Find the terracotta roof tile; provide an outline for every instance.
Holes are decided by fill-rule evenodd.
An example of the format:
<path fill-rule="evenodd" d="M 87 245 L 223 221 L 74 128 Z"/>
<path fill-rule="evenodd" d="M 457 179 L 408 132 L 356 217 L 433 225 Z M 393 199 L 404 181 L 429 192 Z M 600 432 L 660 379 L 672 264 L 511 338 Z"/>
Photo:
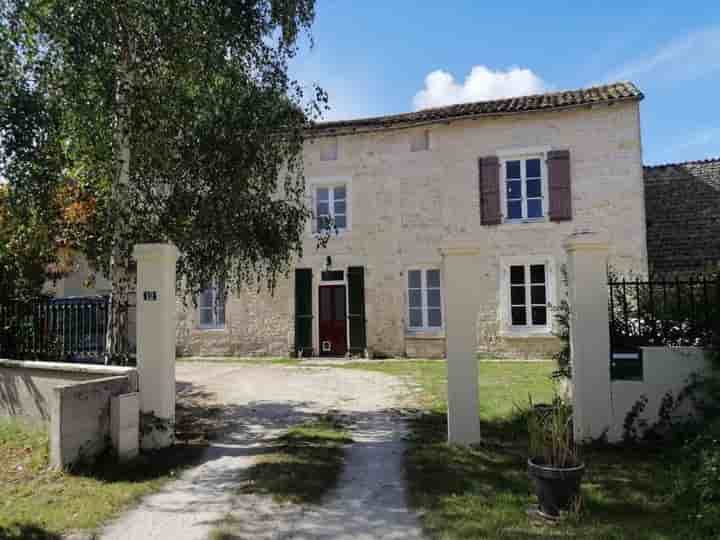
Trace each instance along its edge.
<path fill-rule="evenodd" d="M 329 135 L 333 133 L 374 130 L 445 121 L 467 117 L 506 114 L 569 108 L 594 104 L 643 99 L 643 93 L 631 82 L 618 82 L 616 83 L 581 89 L 487 101 L 457 104 L 444 107 L 424 109 L 415 112 L 367 118 L 316 123 L 309 131 L 309 135 Z"/>

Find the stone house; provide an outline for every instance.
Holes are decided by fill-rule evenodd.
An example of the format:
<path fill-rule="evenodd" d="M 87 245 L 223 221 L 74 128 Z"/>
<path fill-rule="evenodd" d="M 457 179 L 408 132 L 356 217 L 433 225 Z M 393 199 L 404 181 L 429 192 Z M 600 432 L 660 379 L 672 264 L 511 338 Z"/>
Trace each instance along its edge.
<path fill-rule="evenodd" d="M 200 295 L 198 308 L 179 311 L 177 353 L 187 355 L 391 355 L 435 358 L 444 355 L 443 246 L 468 240 L 482 246 L 483 262 L 477 269 L 475 287 L 481 288 L 482 303 L 478 307 L 477 334 L 478 352 L 490 355 L 545 356 L 556 350 L 552 308 L 564 297 L 563 270 L 565 259 L 563 244 L 571 233 L 588 229 L 605 233 L 611 242 L 611 264 L 620 271 L 647 272 L 645 213 L 639 110 L 643 94 L 631 83 L 624 82 L 591 88 L 444 107 L 397 115 L 317 124 L 307 135 L 304 156 L 307 196 L 316 218 L 306 226 L 304 254 L 289 277 L 279 283 L 274 294 L 249 292 L 229 296 L 223 306 L 216 300 L 223 297 L 219 284 Z M 327 248 L 316 248 L 316 234 L 331 224 L 333 232 Z"/>

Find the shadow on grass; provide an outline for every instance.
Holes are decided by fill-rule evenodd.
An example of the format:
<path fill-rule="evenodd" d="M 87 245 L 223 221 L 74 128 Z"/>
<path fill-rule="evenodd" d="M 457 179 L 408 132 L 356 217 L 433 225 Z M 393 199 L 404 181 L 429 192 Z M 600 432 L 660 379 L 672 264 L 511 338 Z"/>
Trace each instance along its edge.
<path fill-rule="evenodd" d="M 298 503 L 318 503 L 326 492 L 336 485 L 343 468 L 345 453 L 345 446 L 353 442 L 345 430 L 344 426 L 330 416 L 324 416 L 319 419 L 294 427 L 276 440 L 272 446 L 273 451 L 261 458 L 259 462 L 248 469 L 246 479 L 240 491 L 244 493 L 252 493 L 270 495 L 277 500 Z"/>
<path fill-rule="evenodd" d="M 531 522 L 526 513 L 527 507 L 535 502 L 532 486 L 526 472 L 527 435 L 523 416 L 520 412 L 498 422 L 481 422 L 483 443 L 473 448 L 446 445 L 447 427 L 445 412 L 418 414 L 411 422 L 412 435 L 406 462 L 406 470 L 412 506 L 424 510 L 424 524 L 431 537 L 456 538 L 507 538 L 514 539 L 545 538 L 552 536 L 575 538 L 671 538 L 672 516 L 666 497 L 665 466 L 664 454 L 660 452 L 621 449 L 612 447 L 587 448 L 583 454 L 588 470 L 583 482 L 583 509 L 559 525 L 551 527 L 547 524 Z"/>
<path fill-rule="evenodd" d="M 41 527 L 30 524 L 10 524 L 10 527 L 0 527 L 0 540 L 62 540 L 62 536 L 58 534 L 50 532 Z"/>

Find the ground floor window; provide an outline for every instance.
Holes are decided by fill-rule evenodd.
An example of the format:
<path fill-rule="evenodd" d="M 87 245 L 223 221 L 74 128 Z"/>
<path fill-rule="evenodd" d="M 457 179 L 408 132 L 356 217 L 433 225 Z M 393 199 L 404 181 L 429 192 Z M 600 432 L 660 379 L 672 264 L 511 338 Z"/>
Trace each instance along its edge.
<path fill-rule="evenodd" d="M 548 327 L 548 272 L 546 264 L 511 264 L 509 268 L 510 318 L 511 326 L 520 328 L 533 327 Z"/>
<path fill-rule="evenodd" d="M 437 330 L 442 328 L 443 324 L 441 292 L 440 269 L 414 269 L 408 271 L 408 327 L 412 330 Z"/>
<path fill-rule="evenodd" d="M 225 308 L 226 298 L 224 282 L 218 280 L 218 282 L 204 289 L 200 294 L 198 303 L 199 319 L 199 327 L 205 329 L 219 329 L 225 327 Z"/>

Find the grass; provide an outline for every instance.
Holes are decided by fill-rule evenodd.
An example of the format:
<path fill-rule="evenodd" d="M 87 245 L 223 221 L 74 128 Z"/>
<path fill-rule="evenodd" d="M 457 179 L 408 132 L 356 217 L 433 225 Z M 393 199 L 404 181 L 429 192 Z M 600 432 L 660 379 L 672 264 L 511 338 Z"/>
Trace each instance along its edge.
<path fill-rule="evenodd" d="M 95 529 L 108 519 L 157 489 L 165 482 L 172 479 L 184 468 L 198 462 L 204 450 L 205 436 L 167 449 L 143 454 L 130 462 L 119 464 L 108 456 L 99 459 L 95 464 L 79 467 L 71 472 L 54 470 L 48 468 L 48 434 L 43 428 L 16 419 L 0 418 L 0 535 L 0 539 L 7 540 L 29 539 L 42 540 L 60 539 L 62 534 L 70 531 Z M 188 426 L 199 433 L 206 428 L 195 425 L 198 419 L 188 417 L 188 407 L 183 407 L 187 399 L 179 399 L 177 416 L 179 425 Z"/>
<path fill-rule="evenodd" d="M 315 504 L 320 502 L 324 494 L 336 485 L 342 471 L 346 445 L 352 443 L 349 433 L 338 420 L 331 416 L 327 415 L 317 420 L 294 427 L 278 438 L 275 442 L 275 451 L 262 457 L 247 472 L 247 477 L 241 489 L 245 493 L 254 493 L 270 495 L 278 502 L 308 503 Z"/>
<path fill-rule="evenodd" d="M 552 538 L 657 540 L 681 537 L 674 527 L 674 517 L 668 499 L 669 483 L 667 455 L 659 451 L 621 449 L 607 447 L 587 448 L 583 454 L 588 468 L 583 482 L 583 507 L 558 526 L 530 520 L 525 510 L 535 501 L 526 471 L 527 435 L 523 418 L 515 405 L 527 403 L 530 394 L 534 402 L 546 402 L 553 396 L 553 386 L 549 376 L 554 367 L 551 362 L 515 363 L 488 363 L 480 361 L 479 366 L 480 401 L 479 407 L 483 444 L 473 449 L 446 445 L 446 363 L 406 362 L 356 364 L 350 368 L 374 370 L 407 378 L 421 389 L 407 395 L 422 412 L 411 422 L 412 434 L 406 458 L 406 468 L 411 504 L 421 512 L 424 528 L 430 537 L 444 540 L 498 538 L 523 540 Z"/>

